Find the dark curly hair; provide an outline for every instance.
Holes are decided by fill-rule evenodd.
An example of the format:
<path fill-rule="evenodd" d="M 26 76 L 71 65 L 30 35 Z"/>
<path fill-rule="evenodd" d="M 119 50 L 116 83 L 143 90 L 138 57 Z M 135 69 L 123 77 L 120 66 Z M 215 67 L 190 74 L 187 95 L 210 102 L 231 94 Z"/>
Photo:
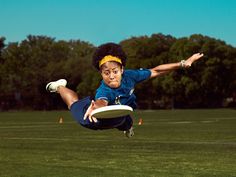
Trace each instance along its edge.
<path fill-rule="evenodd" d="M 93 56 L 93 60 L 92 62 L 94 67 L 98 70 L 100 69 L 99 66 L 99 61 L 105 57 L 105 56 L 110 55 L 120 58 L 122 62 L 122 66 L 125 66 L 127 57 L 126 56 L 126 55 L 121 46 L 117 44 L 113 43 L 105 43 L 107 44 L 100 45 L 95 52 Z"/>

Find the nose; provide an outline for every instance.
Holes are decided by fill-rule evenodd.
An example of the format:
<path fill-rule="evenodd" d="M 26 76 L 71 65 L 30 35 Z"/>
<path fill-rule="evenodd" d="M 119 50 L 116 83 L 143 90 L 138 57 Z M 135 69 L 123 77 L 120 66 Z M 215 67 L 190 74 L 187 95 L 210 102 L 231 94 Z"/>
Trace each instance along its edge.
<path fill-rule="evenodd" d="M 111 72 L 109 76 L 110 80 L 113 80 L 114 78 L 114 74 L 112 73 Z"/>

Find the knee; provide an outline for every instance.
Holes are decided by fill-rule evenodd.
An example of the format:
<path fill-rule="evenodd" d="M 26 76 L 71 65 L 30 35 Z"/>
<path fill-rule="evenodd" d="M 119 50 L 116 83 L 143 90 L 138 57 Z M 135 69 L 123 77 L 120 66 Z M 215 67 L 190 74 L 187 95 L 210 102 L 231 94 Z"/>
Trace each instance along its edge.
<path fill-rule="evenodd" d="M 73 99 L 72 97 L 68 103 L 67 103 L 69 111 L 71 107 L 75 102 L 79 101 L 78 100 L 78 97 L 76 98 L 77 97 L 73 97 Z"/>

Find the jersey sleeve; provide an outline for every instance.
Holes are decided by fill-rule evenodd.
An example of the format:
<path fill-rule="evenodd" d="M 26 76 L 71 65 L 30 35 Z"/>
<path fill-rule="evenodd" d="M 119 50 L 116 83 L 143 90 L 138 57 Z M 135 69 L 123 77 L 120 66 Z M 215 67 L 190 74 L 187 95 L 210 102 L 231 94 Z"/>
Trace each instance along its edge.
<path fill-rule="evenodd" d="M 137 83 L 141 82 L 150 78 L 151 74 L 151 71 L 149 69 L 145 69 L 141 68 L 140 69 L 134 70 L 127 70 L 127 74 Z"/>
<path fill-rule="evenodd" d="M 96 100 L 105 100 L 109 102 L 111 99 L 110 91 L 106 88 L 102 87 L 99 87 L 96 92 L 95 99 Z"/>

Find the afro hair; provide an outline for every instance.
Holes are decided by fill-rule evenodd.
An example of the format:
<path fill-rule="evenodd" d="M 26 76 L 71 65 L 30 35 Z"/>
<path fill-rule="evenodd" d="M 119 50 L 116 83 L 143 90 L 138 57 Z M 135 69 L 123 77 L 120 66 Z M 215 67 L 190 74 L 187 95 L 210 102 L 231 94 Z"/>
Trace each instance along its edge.
<path fill-rule="evenodd" d="M 122 60 L 122 66 L 125 66 L 127 57 L 126 56 L 126 55 L 121 46 L 117 44 L 113 43 L 105 43 L 107 44 L 100 45 L 95 52 L 93 56 L 93 66 L 98 70 L 100 70 L 99 65 L 99 61 L 103 59 L 105 56 L 110 55 L 117 57 Z"/>

